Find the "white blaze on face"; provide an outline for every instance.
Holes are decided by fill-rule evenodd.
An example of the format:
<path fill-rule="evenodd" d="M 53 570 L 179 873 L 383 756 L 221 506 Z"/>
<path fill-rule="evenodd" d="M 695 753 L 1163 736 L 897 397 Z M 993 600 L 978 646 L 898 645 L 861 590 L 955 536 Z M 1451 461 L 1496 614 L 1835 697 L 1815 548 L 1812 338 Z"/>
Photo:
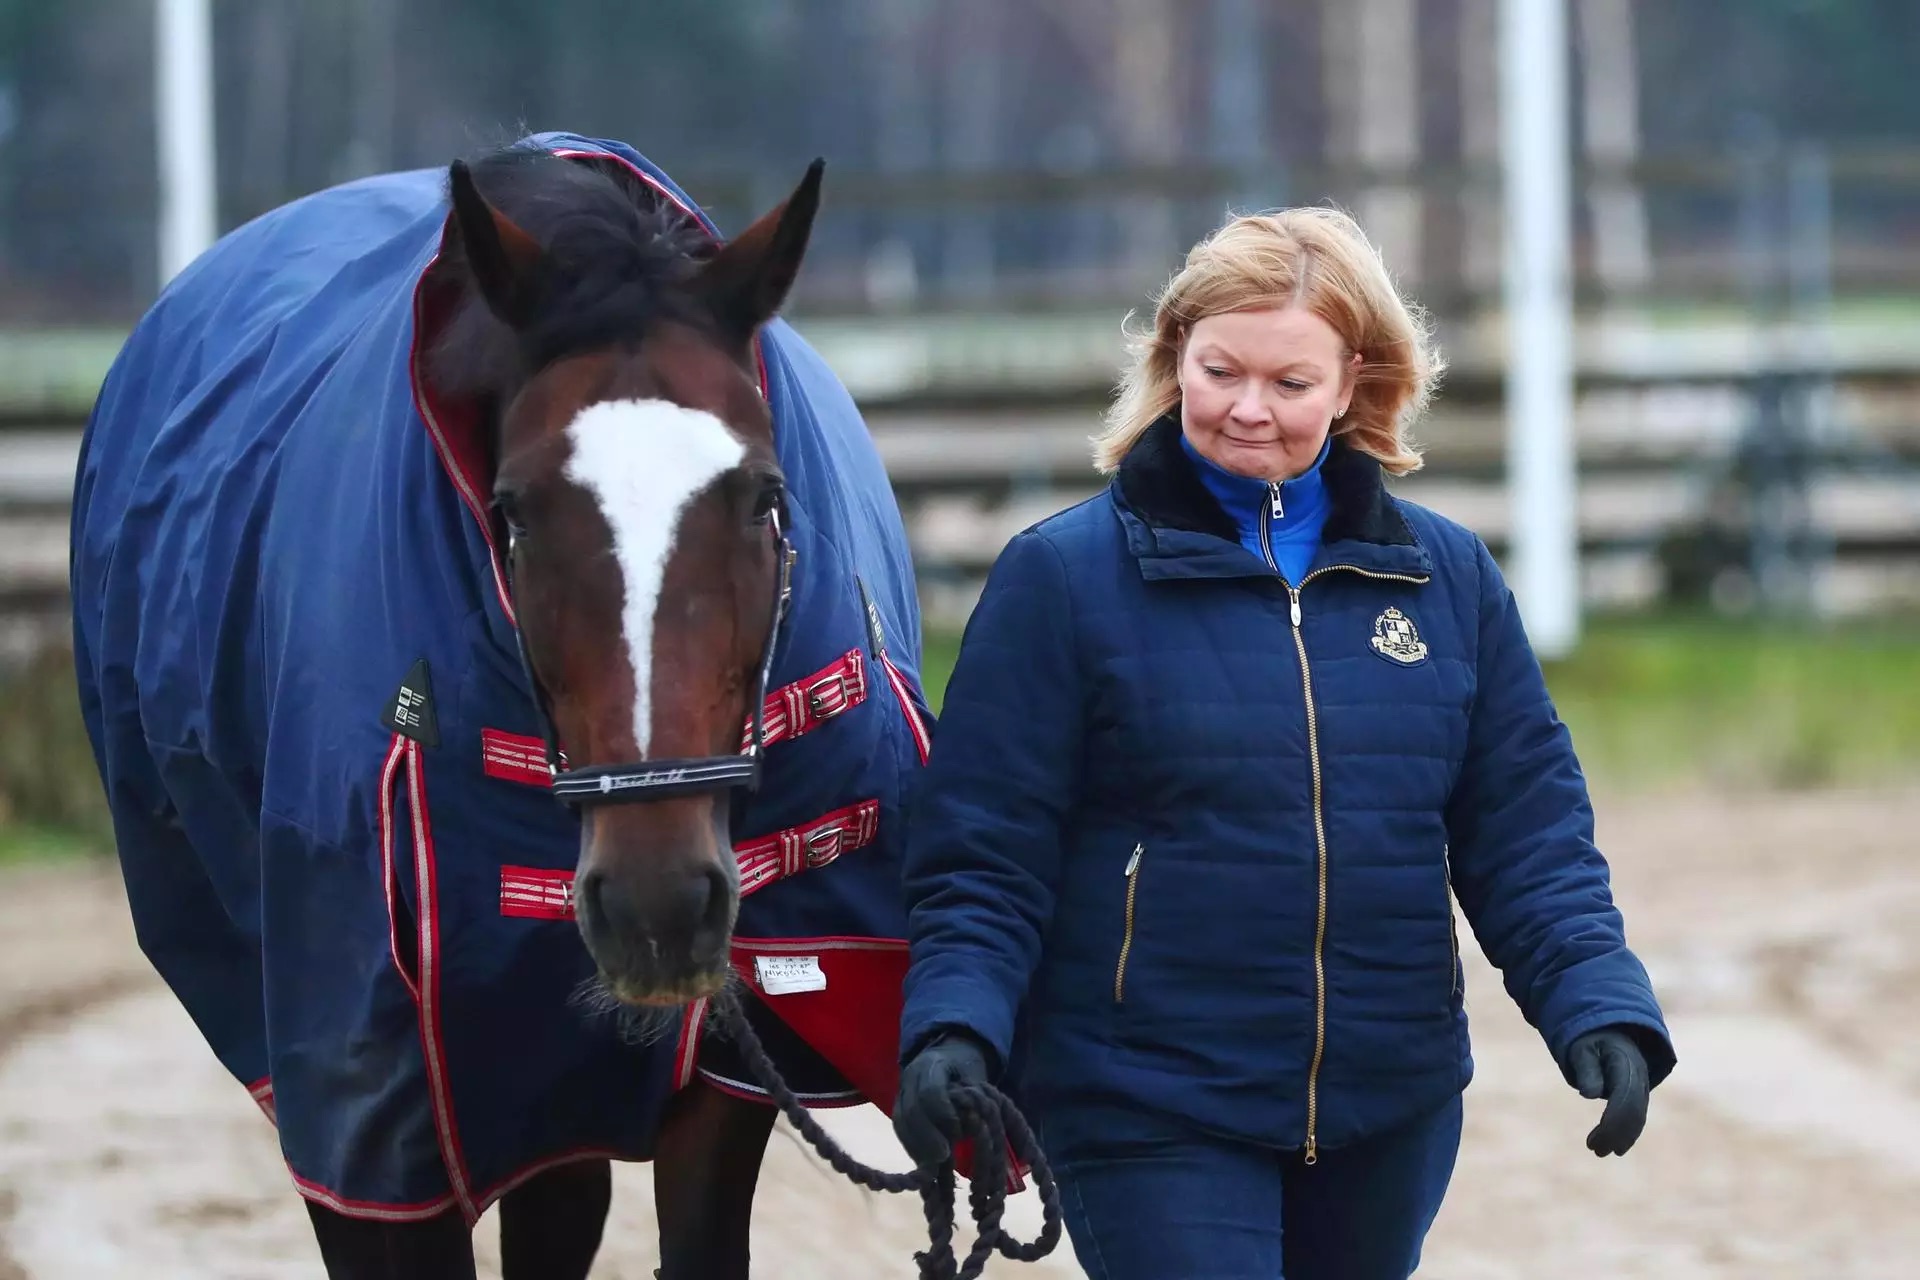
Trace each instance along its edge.
<path fill-rule="evenodd" d="M 624 579 L 623 629 L 635 681 L 634 734 L 641 758 L 647 758 L 650 738 L 652 660 L 655 619 L 666 567 L 686 504 L 719 476 L 742 462 L 746 447 L 715 415 L 660 400 L 620 400 L 595 403 L 580 412 L 568 427 L 573 453 L 563 474 L 595 497 L 613 536 L 613 551 Z"/>

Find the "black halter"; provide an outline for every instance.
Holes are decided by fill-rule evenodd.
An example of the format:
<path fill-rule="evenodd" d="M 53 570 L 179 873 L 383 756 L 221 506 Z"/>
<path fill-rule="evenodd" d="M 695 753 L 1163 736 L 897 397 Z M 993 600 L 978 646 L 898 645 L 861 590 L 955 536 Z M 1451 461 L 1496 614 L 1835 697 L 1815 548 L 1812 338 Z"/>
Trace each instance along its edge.
<path fill-rule="evenodd" d="M 784 533 L 780 516 L 784 506 L 784 493 L 779 491 L 762 521 L 771 528 L 777 561 L 774 605 L 753 694 L 751 734 L 744 750 L 737 755 L 644 761 L 571 769 L 559 741 L 548 698 L 533 669 L 519 624 L 515 625 L 516 647 L 540 717 L 553 795 L 574 807 L 647 802 L 685 795 L 743 788 L 757 791 L 762 768 L 765 705 L 779 633 L 790 603 L 795 549 Z M 511 598 L 514 554 L 523 530 L 508 518 L 507 584 Z"/>

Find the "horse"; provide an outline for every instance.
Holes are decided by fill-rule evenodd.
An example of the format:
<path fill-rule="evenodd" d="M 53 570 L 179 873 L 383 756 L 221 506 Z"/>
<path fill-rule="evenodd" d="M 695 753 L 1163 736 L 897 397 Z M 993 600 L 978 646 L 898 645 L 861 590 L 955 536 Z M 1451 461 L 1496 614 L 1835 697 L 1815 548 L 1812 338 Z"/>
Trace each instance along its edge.
<path fill-rule="evenodd" d="M 780 313 L 800 269 L 820 200 L 822 165 L 731 240 L 665 173 L 623 142 L 545 132 L 436 168 L 378 175 L 304 196 L 232 230 L 173 280 L 134 328 L 104 381 L 83 436 L 71 529 L 74 640 L 80 695 L 140 946 L 226 1067 L 271 1122 L 332 1280 L 473 1276 L 472 1228 L 496 1202 L 507 1279 L 586 1277 L 610 1207 L 610 1160 L 653 1160 L 663 1277 L 746 1277 L 752 1195 L 779 1097 L 813 1108 L 893 1102 L 905 943 L 898 865 L 904 795 L 930 749 L 932 717 L 918 680 L 920 625 L 910 550 L 886 474 L 852 397 Z"/>

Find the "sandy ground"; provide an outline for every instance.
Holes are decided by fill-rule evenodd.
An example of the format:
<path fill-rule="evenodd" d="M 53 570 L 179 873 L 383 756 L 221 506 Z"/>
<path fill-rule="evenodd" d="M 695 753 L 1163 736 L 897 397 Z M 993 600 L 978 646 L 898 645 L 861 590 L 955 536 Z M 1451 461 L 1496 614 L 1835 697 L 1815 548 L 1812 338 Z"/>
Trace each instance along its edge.
<path fill-rule="evenodd" d="M 1437 1280 L 1890 1278 L 1920 1273 L 1920 790 L 1601 802 L 1602 832 L 1634 943 L 1652 969 L 1673 1021 L 1682 1067 L 1657 1094 L 1648 1133 L 1626 1160 L 1595 1160 L 1581 1143 L 1599 1108 L 1572 1094 L 1470 943 L 1469 988 L 1479 1074 L 1468 1095 L 1466 1139 L 1454 1183 L 1419 1275 Z M 0 879 L 0 1280 L 323 1280 L 306 1225 L 266 1122 L 217 1066 L 135 950 L 111 871 L 19 870 Z M 908 1276 L 924 1230 L 915 1201 L 860 1193 L 802 1150 L 782 1127 L 763 1178 L 753 1243 L 761 1274 L 789 1277 Z M 654 1264 L 648 1169 L 619 1167 L 613 1220 L 596 1278 L 645 1280 Z M 869 1161 L 905 1167 L 882 1116 L 868 1108 L 828 1115 L 828 1124 Z M 1026 1269 L 997 1259 L 988 1275 L 1077 1276 L 1065 1244 L 1052 1259 Z M 1030 1235 L 1039 1217 L 1030 1192 L 1016 1208 L 1016 1230 Z M 492 1221 L 482 1222 L 483 1275 L 495 1275 Z"/>

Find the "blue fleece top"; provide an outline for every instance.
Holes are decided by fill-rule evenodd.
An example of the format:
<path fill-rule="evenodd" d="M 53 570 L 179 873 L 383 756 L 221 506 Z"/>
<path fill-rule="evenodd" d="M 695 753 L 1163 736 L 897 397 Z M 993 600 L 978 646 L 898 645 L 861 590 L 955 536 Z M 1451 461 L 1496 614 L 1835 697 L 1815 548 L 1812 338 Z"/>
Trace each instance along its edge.
<path fill-rule="evenodd" d="M 1182 433 L 1181 444 L 1204 484 L 1236 524 L 1242 545 L 1263 561 L 1268 561 L 1267 547 L 1271 547 L 1271 561 L 1289 584 L 1298 585 L 1310 569 L 1329 507 L 1321 469 L 1330 449 L 1331 433 L 1312 465 L 1301 476 L 1276 484 L 1228 472 L 1199 453 Z"/>

